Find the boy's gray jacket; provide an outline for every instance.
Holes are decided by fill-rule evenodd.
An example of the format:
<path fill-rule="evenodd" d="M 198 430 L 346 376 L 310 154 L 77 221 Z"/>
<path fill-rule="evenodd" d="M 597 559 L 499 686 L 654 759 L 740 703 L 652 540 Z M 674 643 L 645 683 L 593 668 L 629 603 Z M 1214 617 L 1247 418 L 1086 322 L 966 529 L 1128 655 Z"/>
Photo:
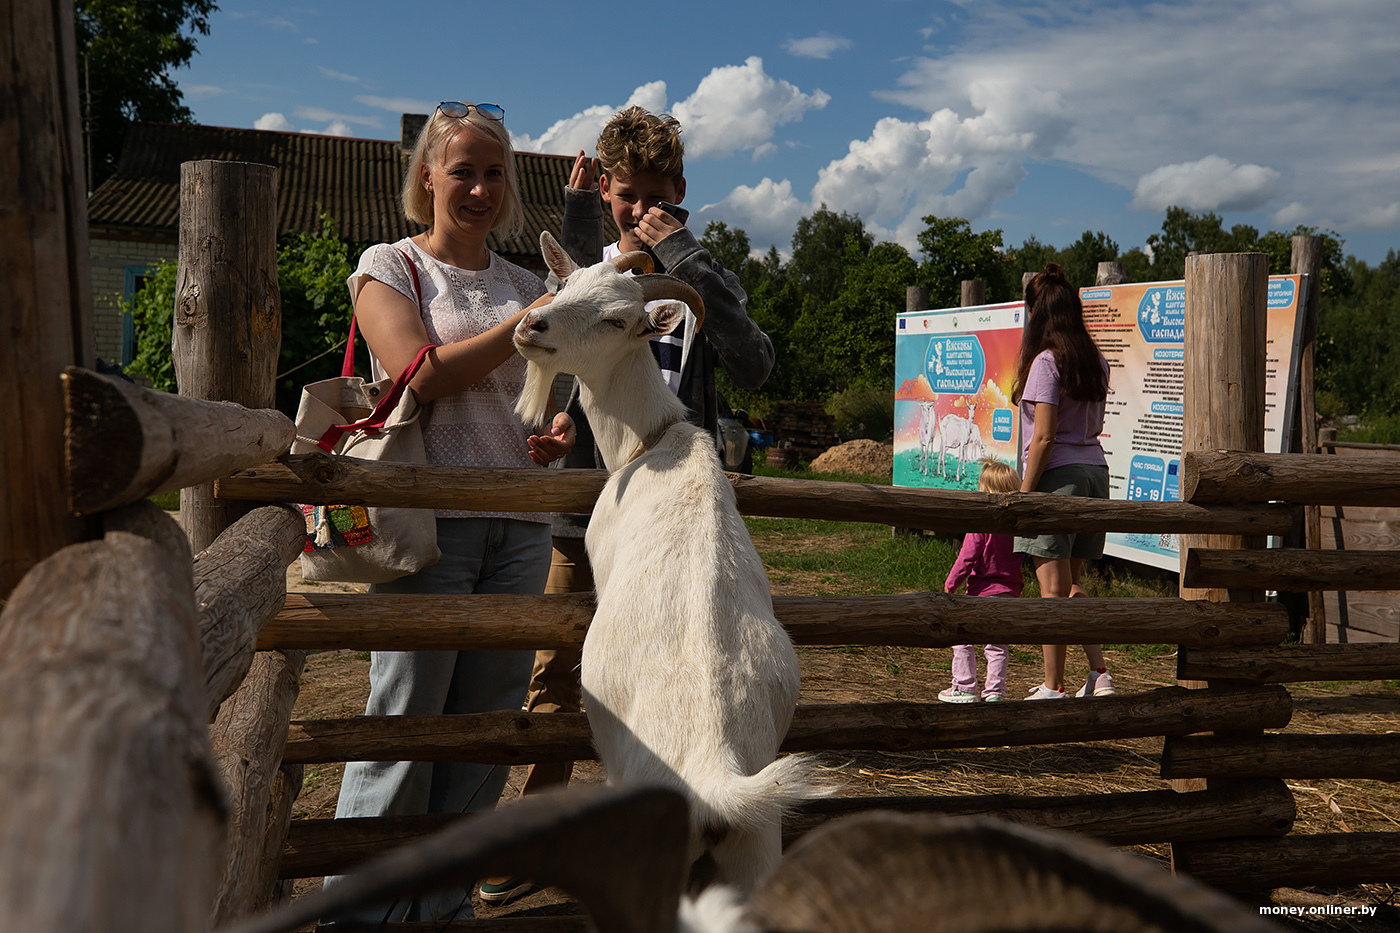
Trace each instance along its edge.
<path fill-rule="evenodd" d="M 711 258 L 687 227 L 667 236 L 651 251 L 660 271 L 676 277 L 695 288 L 705 304 L 705 318 L 702 331 L 697 335 L 694 316 L 687 308 L 679 396 L 689 410 L 689 421 L 717 436 L 719 418 L 714 369 L 721 367 L 739 388 L 756 389 L 765 382 L 775 362 L 771 339 L 746 314 L 747 297 L 736 275 Z M 602 260 L 604 245 L 603 206 L 599 192 L 568 188 L 560 243 L 579 266 L 592 265 Z M 567 408 L 578 430 L 575 448 L 560 462 L 566 468 L 604 468 L 580 404 L 575 384 Z M 553 534 L 562 537 L 582 537 L 588 516 L 556 514 Z M 556 291 L 558 282 L 551 272 L 547 285 Z"/>

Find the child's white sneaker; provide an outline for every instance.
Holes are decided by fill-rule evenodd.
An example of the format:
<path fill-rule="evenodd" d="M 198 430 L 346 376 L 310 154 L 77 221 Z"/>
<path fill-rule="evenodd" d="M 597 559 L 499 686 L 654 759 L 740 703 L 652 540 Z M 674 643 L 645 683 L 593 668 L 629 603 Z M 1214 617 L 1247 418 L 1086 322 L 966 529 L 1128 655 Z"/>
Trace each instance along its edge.
<path fill-rule="evenodd" d="M 1028 700 L 1047 700 L 1064 699 L 1068 698 L 1068 694 L 1063 691 L 1053 689 L 1042 683 L 1032 690 L 1026 698 Z"/>
<path fill-rule="evenodd" d="M 950 687 L 938 693 L 938 699 L 943 702 L 952 703 L 970 703 L 979 702 L 980 698 L 976 692 L 969 692 L 960 690 L 955 687 Z"/>
<path fill-rule="evenodd" d="M 1117 694 L 1111 676 L 1107 671 L 1101 672 L 1091 671 L 1085 684 L 1075 695 L 1078 698 L 1111 696 Z"/>

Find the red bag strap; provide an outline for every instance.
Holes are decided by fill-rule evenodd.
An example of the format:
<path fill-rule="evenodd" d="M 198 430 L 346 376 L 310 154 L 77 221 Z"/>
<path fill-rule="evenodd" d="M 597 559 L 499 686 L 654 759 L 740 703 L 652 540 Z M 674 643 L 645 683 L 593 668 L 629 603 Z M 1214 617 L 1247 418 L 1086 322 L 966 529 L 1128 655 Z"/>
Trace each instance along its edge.
<path fill-rule="evenodd" d="M 353 310 L 351 319 L 342 370 L 341 377 L 350 377 L 354 375 L 354 363 L 356 328 L 355 316 Z M 407 262 L 413 281 L 415 293 L 420 310 L 422 301 L 420 280 L 416 266 L 409 255 L 402 250 L 398 250 Z"/>
<path fill-rule="evenodd" d="M 389 391 L 376 405 L 372 413 L 366 418 L 360 421 L 341 425 L 334 425 L 327 429 L 318 442 L 318 446 L 329 454 L 345 434 L 361 431 L 370 434 L 376 434 L 382 429 L 389 416 L 397 405 L 412 378 L 421 367 L 433 345 L 426 345 L 420 349 L 412 363 L 396 378 Z"/>

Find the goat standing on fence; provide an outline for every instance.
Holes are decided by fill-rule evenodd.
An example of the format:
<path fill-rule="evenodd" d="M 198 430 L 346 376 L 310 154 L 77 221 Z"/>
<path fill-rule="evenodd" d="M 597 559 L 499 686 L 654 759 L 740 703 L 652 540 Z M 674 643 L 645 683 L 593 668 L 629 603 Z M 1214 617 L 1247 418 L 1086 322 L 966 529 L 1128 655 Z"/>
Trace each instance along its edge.
<path fill-rule="evenodd" d="M 690 286 L 668 276 L 625 276 L 619 267 L 651 266 L 642 252 L 579 270 L 548 233 L 541 237 L 546 261 L 565 285 L 550 305 L 530 313 L 517 327 L 515 343 L 530 365 L 517 412 L 528 422 L 545 416 L 554 374 L 573 371 L 600 450 L 612 474 L 595 507 L 586 540 L 597 592 L 597 608 L 582 651 L 582 683 L 587 716 L 610 783 L 666 785 L 685 794 L 692 808 L 692 886 L 712 880 L 747 892 L 781 857 L 780 819 L 783 809 L 824 791 L 810 778 L 815 764 L 800 755 L 774 760 L 791 719 L 799 690 L 799 664 L 790 640 L 774 616 L 766 574 L 736 507 L 733 489 L 721 469 L 711 435 L 686 421 L 686 408 L 667 386 L 648 349 L 652 336 L 672 330 L 684 318 L 701 327 L 704 307 Z"/>

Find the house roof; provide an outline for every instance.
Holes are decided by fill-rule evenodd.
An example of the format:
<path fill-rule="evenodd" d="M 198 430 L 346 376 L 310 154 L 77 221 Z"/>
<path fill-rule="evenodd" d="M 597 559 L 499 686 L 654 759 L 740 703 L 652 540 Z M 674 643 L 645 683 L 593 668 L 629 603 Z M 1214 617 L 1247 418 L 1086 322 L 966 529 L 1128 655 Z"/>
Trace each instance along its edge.
<path fill-rule="evenodd" d="M 319 233 L 322 209 L 337 220 L 343 239 L 367 242 L 392 242 L 424 229 L 403 216 L 399 192 L 408 157 L 399 142 L 196 125 L 137 122 L 129 127 L 118 168 L 89 198 L 89 225 L 177 231 L 178 227 L 180 168 L 182 162 L 198 160 L 240 161 L 273 165 L 278 168 L 277 232 Z M 489 247 L 516 262 L 526 258 L 531 266 L 539 265 L 538 240 L 541 230 L 560 231 L 564 204 L 564 190 L 572 164 L 572 157 L 516 152 L 516 160 L 524 212 L 524 233 L 507 241 L 494 232 L 488 241 Z"/>

